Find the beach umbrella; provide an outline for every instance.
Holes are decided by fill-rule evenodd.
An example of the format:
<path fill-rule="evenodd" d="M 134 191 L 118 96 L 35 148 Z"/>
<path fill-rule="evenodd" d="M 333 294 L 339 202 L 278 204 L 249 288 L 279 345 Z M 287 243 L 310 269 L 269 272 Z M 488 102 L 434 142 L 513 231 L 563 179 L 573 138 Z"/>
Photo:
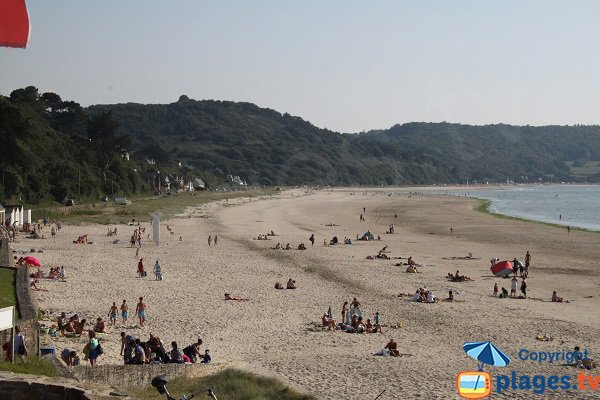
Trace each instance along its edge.
<path fill-rule="evenodd" d="M 511 359 L 500 350 L 494 346 L 491 342 L 488 341 L 484 342 L 468 342 L 463 345 L 463 348 L 467 355 L 482 363 L 478 366 L 479 371 L 483 371 L 483 365 L 486 364 L 494 366 L 506 366 L 510 363 Z M 478 374 L 474 388 L 477 388 L 480 377 Z"/>
<path fill-rule="evenodd" d="M 41 266 L 41 262 L 36 258 L 32 256 L 27 256 L 23 258 L 23 261 L 27 264 L 31 266 L 35 266 L 39 267 Z"/>
<path fill-rule="evenodd" d="M 482 370 L 484 364 L 495 366 L 506 366 L 510 363 L 511 359 L 489 341 L 484 342 L 468 342 L 463 345 L 463 348 L 467 355 L 481 363 L 480 370 Z"/>

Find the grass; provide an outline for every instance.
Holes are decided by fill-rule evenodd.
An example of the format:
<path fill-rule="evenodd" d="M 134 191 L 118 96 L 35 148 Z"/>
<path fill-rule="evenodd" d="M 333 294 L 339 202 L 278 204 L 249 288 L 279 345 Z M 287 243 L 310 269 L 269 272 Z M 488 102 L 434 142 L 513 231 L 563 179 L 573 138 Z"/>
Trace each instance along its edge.
<path fill-rule="evenodd" d="M 16 270 L 9 268 L 0 268 L 0 308 L 12 306 L 16 306 L 16 319 L 20 318 L 18 307 L 15 282 L 16 284 Z"/>
<path fill-rule="evenodd" d="M 574 166 L 575 163 L 571 161 L 566 162 L 570 169 L 571 174 L 576 176 L 585 177 L 593 176 L 600 173 L 600 161 L 596 160 L 592 160 L 594 161 L 589 161 L 585 162 L 582 166 Z"/>
<path fill-rule="evenodd" d="M 120 206 L 111 202 L 90 204 L 74 210 L 64 216 L 61 211 L 63 207 L 40 208 L 32 210 L 34 221 L 46 217 L 64 222 L 78 224 L 88 223 L 109 224 L 116 224 L 125 223 L 134 218 L 141 221 L 149 221 L 151 212 L 161 212 L 164 218 L 168 218 L 183 212 L 187 208 L 215 201 L 245 197 L 269 196 L 277 192 L 273 189 L 254 189 L 246 191 L 230 192 L 187 192 L 170 195 L 148 197 L 130 198 L 132 204 L 125 206 Z"/>
<path fill-rule="evenodd" d="M 200 393 L 199 397 L 204 399 L 207 388 L 211 388 L 219 399 L 236 400 L 317 400 L 313 396 L 299 393 L 286 386 L 274 378 L 269 378 L 233 369 L 227 369 L 214 375 L 200 378 L 177 378 L 170 381 L 166 386 L 172 396 L 176 398 L 193 393 Z M 152 400 L 164 399 L 164 395 L 159 395 L 155 388 L 150 387 L 133 393 L 138 398 Z"/>
<path fill-rule="evenodd" d="M 9 372 L 44 376 L 53 377 L 57 375 L 56 369 L 52 363 L 42 358 L 35 356 L 28 356 L 20 360 L 17 356 L 14 364 L 4 361 L 0 362 L 0 371 L 9 371 Z"/>

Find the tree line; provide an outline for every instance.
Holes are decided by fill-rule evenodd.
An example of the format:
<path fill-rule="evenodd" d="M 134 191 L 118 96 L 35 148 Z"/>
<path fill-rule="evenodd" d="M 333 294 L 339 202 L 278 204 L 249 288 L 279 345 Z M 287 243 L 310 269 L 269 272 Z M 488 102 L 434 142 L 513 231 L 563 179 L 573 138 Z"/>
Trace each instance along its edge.
<path fill-rule="evenodd" d="M 156 190 L 157 176 L 170 175 L 201 178 L 213 188 L 225 184 L 228 175 L 238 175 L 252 185 L 390 185 L 480 182 L 525 182 L 579 180 L 585 179 L 572 174 L 568 164 L 582 165 L 587 161 L 600 159 L 600 126 L 514 126 L 501 124 L 480 126 L 445 123 L 409 123 L 359 134 L 344 134 L 318 128 L 301 118 L 248 103 L 209 100 L 197 101 L 182 95 L 175 103 L 146 105 L 131 103 L 84 107 L 73 101 L 65 101 L 56 93 L 40 93 L 37 88 L 30 86 L 0 97 L 0 153 L 1 163 L 0 202 L 19 201 L 34 204 L 77 198 L 95 200 L 100 196 L 152 192 Z M 588 182 L 598 182 L 600 175 L 593 174 L 585 177 Z"/>

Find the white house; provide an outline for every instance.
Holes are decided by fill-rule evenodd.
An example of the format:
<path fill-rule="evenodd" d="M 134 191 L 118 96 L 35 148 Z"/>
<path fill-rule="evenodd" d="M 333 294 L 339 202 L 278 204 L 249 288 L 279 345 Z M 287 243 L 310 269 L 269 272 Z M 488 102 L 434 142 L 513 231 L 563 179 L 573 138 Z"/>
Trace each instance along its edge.
<path fill-rule="evenodd" d="M 0 222 L 3 226 L 6 220 L 6 216 L 4 207 L 0 204 Z"/>
<path fill-rule="evenodd" d="M 232 183 L 241 186 L 247 186 L 247 184 L 245 180 L 243 180 L 238 176 L 234 176 L 230 174 L 231 175 L 227 175 L 227 179 Z"/>

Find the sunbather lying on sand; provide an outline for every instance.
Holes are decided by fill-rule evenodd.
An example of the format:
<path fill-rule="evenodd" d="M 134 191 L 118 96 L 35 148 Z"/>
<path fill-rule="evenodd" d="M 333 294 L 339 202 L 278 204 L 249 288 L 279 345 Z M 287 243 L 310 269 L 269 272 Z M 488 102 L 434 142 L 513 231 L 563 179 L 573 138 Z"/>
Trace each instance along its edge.
<path fill-rule="evenodd" d="M 460 282 L 470 281 L 474 280 L 472 279 L 468 276 L 463 275 L 459 275 L 459 271 L 457 271 L 455 275 L 454 275 L 450 273 L 447 274 L 447 279 L 448 279 L 453 282 Z"/>
<path fill-rule="evenodd" d="M 239 298 L 231 296 L 229 293 L 225 293 L 225 300 L 232 301 L 249 301 L 249 299 L 245 298 Z"/>
<path fill-rule="evenodd" d="M 397 348 L 397 344 L 393 339 L 389 339 L 391 340 L 386 344 L 387 345 L 383 348 L 389 350 L 391 356 L 395 356 L 396 357 L 400 356 L 400 354 Z"/>
<path fill-rule="evenodd" d="M 81 235 L 81 237 L 80 235 L 76 241 L 73 241 L 74 244 L 88 244 L 87 235 Z"/>

